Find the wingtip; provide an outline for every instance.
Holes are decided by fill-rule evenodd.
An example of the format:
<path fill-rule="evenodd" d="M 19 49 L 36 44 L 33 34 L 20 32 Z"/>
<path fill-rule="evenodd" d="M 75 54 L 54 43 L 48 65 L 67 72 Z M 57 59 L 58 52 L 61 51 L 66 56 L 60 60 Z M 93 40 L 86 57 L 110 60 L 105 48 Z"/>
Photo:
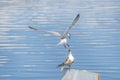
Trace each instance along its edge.
<path fill-rule="evenodd" d="M 30 26 L 27 27 L 34 30 L 38 30 L 37 29 Z"/>
<path fill-rule="evenodd" d="M 55 68 L 59 68 L 63 66 L 62 65 L 59 65 Z"/>
<path fill-rule="evenodd" d="M 64 63 L 60 64 L 57 66 L 58 68 L 64 66 Z"/>
<path fill-rule="evenodd" d="M 77 17 L 80 17 L 80 14 L 78 12 Z"/>
<path fill-rule="evenodd" d="M 33 27 L 29 26 L 28 27 L 28 28 L 33 29 Z"/>
<path fill-rule="evenodd" d="M 31 26 L 28 26 L 28 28 L 31 28 Z"/>
<path fill-rule="evenodd" d="M 55 68 L 59 68 L 60 66 L 59 65 Z"/>

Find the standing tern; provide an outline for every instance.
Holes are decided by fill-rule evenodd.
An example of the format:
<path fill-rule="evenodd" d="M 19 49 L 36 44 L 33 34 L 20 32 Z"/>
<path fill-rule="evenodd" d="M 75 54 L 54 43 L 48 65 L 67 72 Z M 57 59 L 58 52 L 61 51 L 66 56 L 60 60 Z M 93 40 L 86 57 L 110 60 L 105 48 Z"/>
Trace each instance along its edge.
<path fill-rule="evenodd" d="M 68 45 L 67 41 L 67 37 L 68 38 L 70 39 L 71 35 L 70 34 L 70 30 L 75 24 L 78 20 L 79 20 L 80 16 L 78 13 L 77 15 L 70 26 L 66 29 L 64 33 L 62 34 L 58 32 L 54 31 L 42 30 L 40 28 L 39 31 L 42 31 L 50 34 L 53 35 L 57 36 L 61 38 L 60 42 L 56 45 L 60 46 L 58 45 L 64 45 L 65 48 L 70 46 Z M 38 29 L 33 27 L 29 26 L 29 28 L 34 30 L 38 30 Z"/>
<path fill-rule="evenodd" d="M 70 50 L 68 50 L 68 55 L 66 60 L 62 63 L 58 65 L 58 67 L 67 66 L 69 66 L 70 69 L 71 65 L 74 61 L 74 57 L 72 55 L 72 51 Z"/>

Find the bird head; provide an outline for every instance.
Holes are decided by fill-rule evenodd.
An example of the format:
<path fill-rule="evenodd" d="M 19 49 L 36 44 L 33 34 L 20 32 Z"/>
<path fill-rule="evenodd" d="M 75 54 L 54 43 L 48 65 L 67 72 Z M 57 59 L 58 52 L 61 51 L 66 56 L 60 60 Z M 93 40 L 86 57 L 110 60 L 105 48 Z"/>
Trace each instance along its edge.
<path fill-rule="evenodd" d="M 71 50 L 69 48 L 68 53 L 69 54 L 71 54 Z"/>
<path fill-rule="evenodd" d="M 71 34 L 69 33 L 68 32 L 67 37 L 70 39 L 71 38 Z"/>

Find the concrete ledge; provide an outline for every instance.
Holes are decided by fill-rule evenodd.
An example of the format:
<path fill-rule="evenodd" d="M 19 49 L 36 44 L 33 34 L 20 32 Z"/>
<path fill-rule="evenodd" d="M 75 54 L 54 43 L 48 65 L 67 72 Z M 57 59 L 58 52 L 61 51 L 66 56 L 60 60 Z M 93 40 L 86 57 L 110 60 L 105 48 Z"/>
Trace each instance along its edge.
<path fill-rule="evenodd" d="M 85 70 L 81 70 L 71 69 L 65 68 L 64 70 L 63 68 L 62 75 L 62 80 L 100 80 L 100 74 L 89 71 Z"/>

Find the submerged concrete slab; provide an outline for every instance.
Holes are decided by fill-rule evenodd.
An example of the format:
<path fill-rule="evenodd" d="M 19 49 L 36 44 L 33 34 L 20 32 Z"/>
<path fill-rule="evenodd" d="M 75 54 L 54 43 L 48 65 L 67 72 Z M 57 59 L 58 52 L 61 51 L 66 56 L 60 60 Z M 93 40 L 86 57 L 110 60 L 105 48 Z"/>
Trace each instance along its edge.
<path fill-rule="evenodd" d="M 89 71 L 85 70 L 81 70 L 71 69 L 65 68 L 64 70 L 63 68 L 62 75 L 62 80 L 100 80 L 100 74 Z"/>

